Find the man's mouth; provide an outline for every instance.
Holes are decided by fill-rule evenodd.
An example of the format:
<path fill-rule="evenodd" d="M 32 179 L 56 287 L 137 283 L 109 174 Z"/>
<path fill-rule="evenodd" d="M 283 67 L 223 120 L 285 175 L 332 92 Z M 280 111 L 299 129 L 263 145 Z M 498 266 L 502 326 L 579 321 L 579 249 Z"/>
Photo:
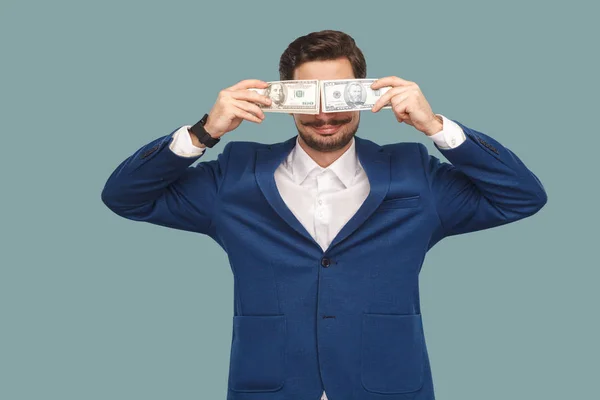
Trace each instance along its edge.
<path fill-rule="evenodd" d="M 331 134 L 335 133 L 340 129 L 342 125 L 332 125 L 326 124 L 328 125 L 323 125 L 319 127 L 311 126 L 312 129 L 317 132 L 321 134 Z"/>
<path fill-rule="evenodd" d="M 318 133 L 323 134 L 333 134 L 337 132 L 342 126 L 351 121 L 351 119 L 345 119 L 343 120 L 334 120 L 326 122 L 315 123 L 311 123 L 305 124 Z"/>

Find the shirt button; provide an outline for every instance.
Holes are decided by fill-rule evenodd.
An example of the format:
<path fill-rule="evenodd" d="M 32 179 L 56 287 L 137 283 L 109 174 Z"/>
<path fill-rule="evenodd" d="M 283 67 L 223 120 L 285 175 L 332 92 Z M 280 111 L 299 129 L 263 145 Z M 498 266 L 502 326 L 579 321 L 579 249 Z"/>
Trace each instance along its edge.
<path fill-rule="evenodd" d="M 325 257 L 321 259 L 321 265 L 326 268 L 330 266 L 331 262 L 329 258 Z"/>
<path fill-rule="evenodd" d="M 319 206 L 320 205 L 322 204 L 322 200 L 320 198 L 318 201 Z"/>

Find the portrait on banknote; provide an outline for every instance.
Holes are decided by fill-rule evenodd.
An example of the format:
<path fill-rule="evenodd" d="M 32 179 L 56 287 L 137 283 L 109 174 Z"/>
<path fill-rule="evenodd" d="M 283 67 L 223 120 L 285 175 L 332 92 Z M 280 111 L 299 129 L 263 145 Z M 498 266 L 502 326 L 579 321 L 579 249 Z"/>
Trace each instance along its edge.
<path fill-rule="evenodd" d="M 358 105 L 364 105 L 366 98 L 366 93 L 363 89 L 362 85 L 357 82 L 350 82 L 345 86 L 344 93 L 344 98 L 347 104 L 351 107 Z"/>
<path fill-rule="evenodd" d="M 286 86 L 280 83 L 271 83 L 265 90 L 265 95 L 270 97 L 272 101 L 271 108 L 283 108 L 287 95 Z"/>

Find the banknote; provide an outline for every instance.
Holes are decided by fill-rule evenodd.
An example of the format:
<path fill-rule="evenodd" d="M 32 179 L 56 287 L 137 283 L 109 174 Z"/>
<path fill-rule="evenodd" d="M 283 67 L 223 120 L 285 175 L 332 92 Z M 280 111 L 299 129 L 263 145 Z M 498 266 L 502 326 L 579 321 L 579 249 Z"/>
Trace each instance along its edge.
<path fill-rule="evenodd" d="M 311 114 L 318 114 L 320 106 L 320 93 L 318 80 L 288 80 L 286 81 L 274 81 L 266 82 L 270 85 L 264 89 L 253 88 L 249 89 L 270 97 L 273 103 L 269 106 L 258 104 L 264 112 L 277 112 L 288 113 Z"/>
<path fill-rule="evenodd" d="M 371 89 L 370 85 L 378 79 L 343 79 L 341 80 L 320 80 L 321 90 L 321 101 L 324 113 L 370 110 L 378 99 L 392 87 L 388 86 L 375 90 Z M 389 104 L 382 108 L 392 108 Z"/>

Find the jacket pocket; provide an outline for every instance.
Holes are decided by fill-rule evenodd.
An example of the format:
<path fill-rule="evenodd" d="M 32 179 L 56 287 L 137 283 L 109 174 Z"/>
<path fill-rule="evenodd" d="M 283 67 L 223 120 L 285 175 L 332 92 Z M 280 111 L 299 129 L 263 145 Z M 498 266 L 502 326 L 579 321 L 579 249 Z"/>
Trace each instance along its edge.
<path fill-rule="evenodd" d="M 233 327 L 228 386 L 231 390 L 239 392 L 266 392 L 280 390 L 284 384 L 285 372 L 286 315 L 259 316 L 241 316 L 233 316 Z"/>
<path fill-rule="evenodd" d="M 397 198 L 393 198 L 382 201 L 381 205 L 375 210 L 377 211 L 389 209 L 403 208 L 407 208 L 416 207 L 420 205 L 421 201 L 420 194 L 415 196 Z"/>
<path fill-rule="evenodd" d="M 421 314 L 406 315 L 398 314 L 374 314 L 364 313 L 362 321 L 361 352 L 361 381 L 363 386 L 367 391 L 386 394 L 414 392 L 422 388 L 424 377 L 424 339 L 421 318 Z"/>

